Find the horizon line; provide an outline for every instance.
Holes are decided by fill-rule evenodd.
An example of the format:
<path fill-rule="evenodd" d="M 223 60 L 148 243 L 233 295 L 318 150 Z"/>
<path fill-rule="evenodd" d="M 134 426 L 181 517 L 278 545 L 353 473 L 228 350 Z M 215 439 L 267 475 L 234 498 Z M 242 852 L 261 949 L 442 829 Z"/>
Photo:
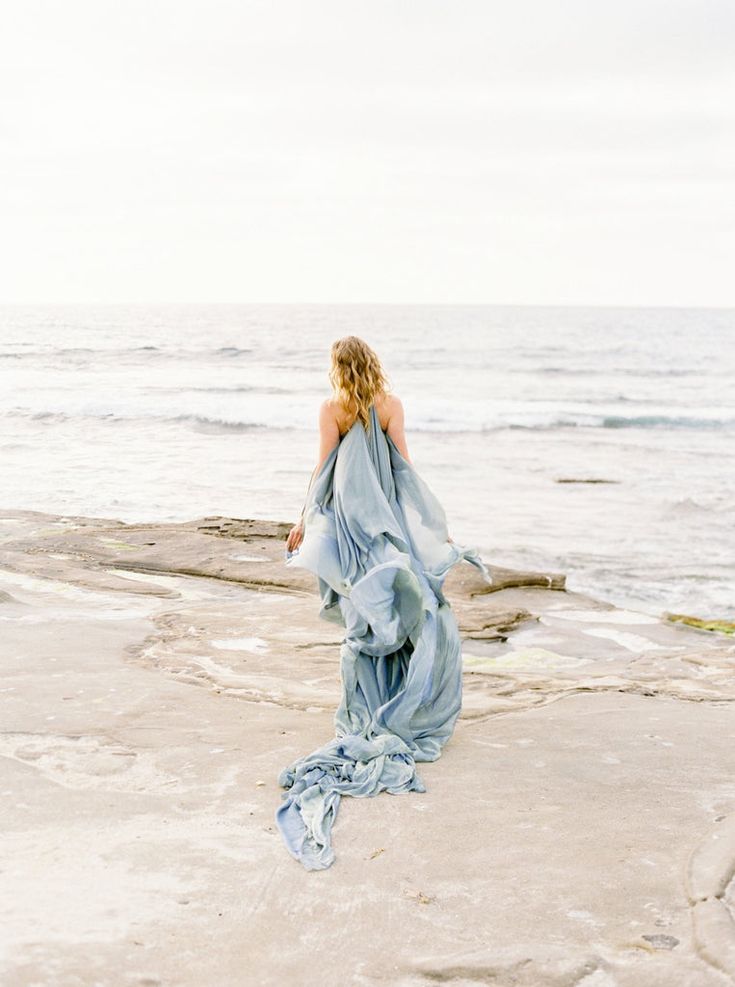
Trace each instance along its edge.
<path fill-rule="evenodd" d="M 612 309 L 662 309 L 735 310 L 735 304 L 696 303 L 692 304 L 671 303 L 543 302 L 503 302 L 475 301 L 465 302 L 443 301 L 402 301 L 398 302 L 347 301 L 226 301 L 118 300 L 24 301 L 0 301 L 0 307 L 122 306 L 139 307 L 168 306 L 192 306 L 295 307 L 456 307 L 493 308 L 589 308 Z"/>

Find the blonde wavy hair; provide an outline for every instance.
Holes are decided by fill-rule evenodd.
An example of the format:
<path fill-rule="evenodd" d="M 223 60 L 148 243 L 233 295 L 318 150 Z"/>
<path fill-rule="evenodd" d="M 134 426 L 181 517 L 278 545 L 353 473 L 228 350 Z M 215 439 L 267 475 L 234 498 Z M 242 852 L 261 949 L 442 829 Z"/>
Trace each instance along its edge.
<path fill-rule="evenodd" d="M 370 421 L 369 410 L 376 396 L 389 390 L 389 381 L 376 354 L 366 342 L 357 336 L 350 335 L 334 341 L 331 347 L 331 364 L 329 372 L 329 378 L 332 385 L 334 398 L 346 411 L 354 411 L 366 430 L 369 431 Z"/>

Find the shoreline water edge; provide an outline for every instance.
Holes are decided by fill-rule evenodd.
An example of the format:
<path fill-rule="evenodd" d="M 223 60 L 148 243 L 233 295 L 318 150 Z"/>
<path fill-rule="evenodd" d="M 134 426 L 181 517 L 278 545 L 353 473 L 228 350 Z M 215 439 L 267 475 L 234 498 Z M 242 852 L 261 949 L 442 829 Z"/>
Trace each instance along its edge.
<path fill-rule="evenodd" d="M 562 569 L 574 590 L 655 615 L 664 610 L 712 619 L 735 620 L 731 565 L 735 552 L 735 409 L 730 386 L 735 373 L 735 310 L 603 307 L 347 305 L 203 305 L 0 306 L 0 438 L 4 504 L 49 513 L 86 514 L 135 522 L 177 522 L 207 515 L 297 518 L 318 452 L 318 405 L 332 390 L 327 376 L 331 341 L 350 332 L 366 339 L 380 356 L 394 390 L 403 400 L 411 459 L 446 511 L 454 538 L 515 569 Z"/>

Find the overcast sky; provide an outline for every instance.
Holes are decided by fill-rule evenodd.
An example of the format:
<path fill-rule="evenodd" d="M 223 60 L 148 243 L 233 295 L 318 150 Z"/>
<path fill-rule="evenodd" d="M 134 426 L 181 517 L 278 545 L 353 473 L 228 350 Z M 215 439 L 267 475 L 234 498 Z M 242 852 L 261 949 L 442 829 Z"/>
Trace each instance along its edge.
<path fill-rule="evenodd" d="M 558 304 L 735 305 L 735 3 L 731 0 L 330 0 L 115 0 L 5 0 L 0 27 L 0 301 L 444 302 Z"/>

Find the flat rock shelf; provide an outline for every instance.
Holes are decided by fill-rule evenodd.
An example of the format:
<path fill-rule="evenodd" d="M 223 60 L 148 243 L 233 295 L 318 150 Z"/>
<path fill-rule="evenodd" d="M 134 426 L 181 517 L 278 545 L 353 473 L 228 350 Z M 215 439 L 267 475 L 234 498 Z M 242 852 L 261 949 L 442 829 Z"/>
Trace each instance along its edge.
<path fill-rule="evenodd" d="M 417 985 L 490 983 L 504 987 L 721 987 L 735 983 L 735 643 L 730 635 L 619 608 L 567 591 L 563 573 L 516 572 L 488 560 L 492 587 L 469 565 L 457 564 L 444 583 L 463 639 L 464 709 L 440 760 L 419 766 L 426 793 L 343 800 L 333 834 L 338 862 L 327 871 L 307 872 L 287 854 L 274 825 L 280 768 L 333 737 L 333 713 L 339 698 L 340 627 L 319 619 L 315 577 L 284 565 L 286 522 L 213 517 L 172 524 L 128 524 L 113 520 L 5 510 L 0 518 L 0 618 L 2 658 L 0 977 L 3 987 L 103 985 L 117 987 L 282 985 Z"/>

